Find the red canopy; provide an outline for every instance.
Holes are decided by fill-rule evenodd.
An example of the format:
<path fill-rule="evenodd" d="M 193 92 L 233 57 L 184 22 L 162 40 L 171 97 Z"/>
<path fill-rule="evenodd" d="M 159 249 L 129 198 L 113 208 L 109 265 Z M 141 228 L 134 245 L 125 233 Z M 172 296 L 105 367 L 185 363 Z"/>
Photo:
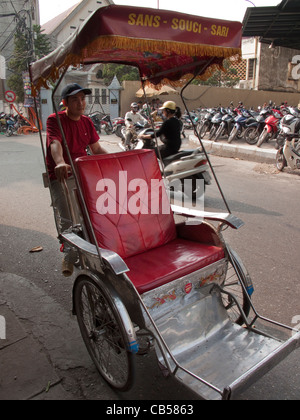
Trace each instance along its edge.
<path fill-rule="evenodd" d="M 48 87 L 47 80 L 57 80 L 61 71 L 65 70 L 69 65 L 88 64 L 103 62 L 127 64 L 138 67 L 143 80 L 158 86 L 163 83 L 180 84 L 191 74 L 199 73 L 204 76 L 210 66 L 221 67 L 224 59 L 233 56 L 241 56 L 242 23 L 224 21 L 188 15 L 170 11 L 124 6 L 111 5 L 95 11 L 67 41 L 50 54 L 37 62 L 31 64 L 31 76 L 34 89 L 38 89 L 42 86 Z"/>

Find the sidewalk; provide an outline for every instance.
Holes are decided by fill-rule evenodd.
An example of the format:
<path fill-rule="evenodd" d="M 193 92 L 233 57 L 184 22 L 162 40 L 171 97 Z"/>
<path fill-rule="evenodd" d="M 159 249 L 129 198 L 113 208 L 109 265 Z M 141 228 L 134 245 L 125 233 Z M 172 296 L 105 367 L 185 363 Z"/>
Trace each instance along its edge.
<path fill-rule="evenodd" d="M 228 143 L 227 140 L 220 140 L 216 142 L 204 139 L 203 143 L 208 153 L 218 156 L 223 157 L 232 158 L 251 161 L 259 163 L 275 164 L 277 151 L 274 146 L 274 143 L 268 144 L 263 144 L 261 148 L 258 148 L 256 145 L 252 146 L 243 141 L 235 141 L 231 144 Z M 190 135 L 189 138 L 190 143 L 199 145 L 199 139 L 194 135 Z"/>
<path fill-rule="evenodd" d="M 8 273 L 0 273 L 0 315 L 6 320 L 6 339 L 0 339 L 0 400 L 76 400 L 75 396 L 64 388 L 61 383 L 63 375 L 59 376 L 60 372 L 75 368 L 87 363 L 88 357 L 82 342 L 76 321 L 53 300 L 27 279 Z"/>

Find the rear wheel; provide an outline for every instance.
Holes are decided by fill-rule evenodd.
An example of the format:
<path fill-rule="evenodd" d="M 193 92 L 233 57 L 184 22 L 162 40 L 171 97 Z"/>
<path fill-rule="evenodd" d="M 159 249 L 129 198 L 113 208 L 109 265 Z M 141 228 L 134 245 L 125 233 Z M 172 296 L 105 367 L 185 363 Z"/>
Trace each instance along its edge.
<path fill-rule="evenodd" d="M 232 257 L 234 264 L 237 268 L 238 274 L 237 273 L 232 263 L 233 262 L 229 262 L 227 274 L 223 288 L 224 291 L 230 293 L 230 295 L 224 294 L 222 296 L 222 300 L 225 307 L 231 320 L 236 324 L 241 325 L 244 323 L 244 319 L 240 312 L 239 308 L 235 301 L 231 295 L 233 295 L 236 299 L 243 310 L 244 314 L 247 316 L 249 315 L 251 307 L 250 301 L 250 297 L 247 292 L 247 285 L 249 282 L 247 279 L 248 274 L 242 266 L 238 260 L 238 257 L 234 255 L 236 253 L 232 253 Z M 241 282 L 238 276 L 239 273 L 241 280 Z"/>
<path fill-rule="evenodd" d="M 131 388 L 134 378 L 134 355 L 128 351 L 128 340 L 124 324 L 114 301 L 107 292 L 100 284 L 87 276 L 83 276 L 76 283 L 74 289 L 74 307 L 82 336 L 88 351 L 99 372 L 106 381 L 115 389 L 119 391 L 126 391 Z"/>

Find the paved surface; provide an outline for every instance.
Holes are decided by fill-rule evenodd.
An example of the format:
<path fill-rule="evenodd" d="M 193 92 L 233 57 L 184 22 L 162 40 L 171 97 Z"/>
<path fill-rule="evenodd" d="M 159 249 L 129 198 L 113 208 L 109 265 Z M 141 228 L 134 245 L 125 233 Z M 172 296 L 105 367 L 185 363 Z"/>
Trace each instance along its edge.
<path fill-rule="evenodd" d="M 68 392 L 68 387 L 62 386 L 60 377 L 56 374 L 58 370 L 71 370 L 79 367 L 84 359 L 86 364 L 90 363 L 75 320 L 69 313 L 43 290 L 36 286 L 34 282 L 16 275 L 0 272 L 0 316 L 6 321 L 6 325 L 0 325 L 0 400 L 73 400 L 77 399 L 73 391 Z M 242 158 L 240 154 L 242 149 L 244 157 L 256 161 L 258 155 L 261 162 L 271 158 L 277 153 L 268 146 L 258 150 L 255 146 L 235 145 L 227 145 L 223 142 L 210 143 L 211 153 L 224 153 L 225 157 L 230 152 L 234 158 Z M 107 387 L 103 386 L 103 393 L 107 399 Z M 101 394 L 97 388 L 97 397 L 101 400 Z M 109 397 L 113 399 L 116 395 L 112 393 Z M 196 139 L 190 137 L 192 144 Z M 109 143 L 108 148 L 112 146 L 113 141 Z M 2 337 L 6 330 L 6 338 Z"/>
<path fill-rule="evenodd" d="M 254 162 L 271 164 L 276 161 L 276 156 L 277 152 L 274 146 L 274 142 L 263 144 L 261 148 L 259 148 L 255 145 L 250 145 L 245 142 L 241 141 L 236 141 L 230 144 L 225 140 L 220 140 L 216 142 L 204 139 L 203 143 L 207 151 L 208 152 L 214 155 L 224 157 L 252 161 Z M 199 140 L 196 136 L 191 134 L 189 137 L 190 142 L 193 144 L 199 144 Z"/>

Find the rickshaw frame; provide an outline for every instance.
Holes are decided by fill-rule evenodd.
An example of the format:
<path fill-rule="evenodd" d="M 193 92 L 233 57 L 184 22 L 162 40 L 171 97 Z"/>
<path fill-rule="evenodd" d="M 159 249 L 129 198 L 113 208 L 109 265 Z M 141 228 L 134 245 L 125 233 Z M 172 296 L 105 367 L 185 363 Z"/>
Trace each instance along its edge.
<path fill-rule="evenodd" d="M 198 395 L 204 398 L 231 399 L 263 375 L 300 345 L 300 332 L 293 328 L 261 316 L 256 310 L 251 300 L 252 282 L 248 272 L 239 257 L 223 239 L 222 230 L 226 225 L 238 230 L 244 222 L 232 215 L 208 154 L 199 135 L 200 144 L 205 154 L 228 213 L 209 213 L 177 206 L 171 206 L 174 213 L 190 218 L 201 218 L 203 222 L 200 228 L 208 231 L 211 239 L 214 235 L 222 248 L 226 257 L 193 273 L 176 279 L 155 289 L 141 294 L 131 280 L 128 266 L 120 255 L 114 251 L 102 248 L 98 242 L 85 200 L 84 192 L 77 173 L 78 169 L 72 159 L 54 99 L 57 90 L 67 71 L 67 66 L 60 76 L 52 94 L 52 100 L 63 141 L 76 183 L 76 191 L 70 191 L 66 180 L 62 184 L 72 219 L 72 227 L 69 231 L 61 232 L 56 218 L 59 240 L 76 251 L 78 258 L 77 265 L 79 269 L 73 288 L 73 314 L 79 316 L 80 300 L 85 297 L 92 309 L 98 305 L 102 296 L 108 311 L 121 321 L 118 330 L 123 331 L 123 345 L 113 342 L 113 350 L 119 355 L 125 352 L 130 358 L 140 350 L 137 340 L 136 326 L 155 339 L 157 356 L 160 363 L 169 373 Z M 201 364 L 205 360 L 206 336 L 211 338 L 213 334 L 221 344 L 214 354 L 214 359 L 220 370 L 225 369 L 222 352 L 230 355 L 233 348 L 239 349 L 245 340 L 245 330 L 256 343 L 256 349 L 248 350 L 249 359 L 254 358 L 255 362 L 239 372 L 236 378 L 223 386 L 218 386 L 184 366 L 178 349 L 179 343 L 174 341 L 170 333 L 170 317 L 166 320 L 164 312 L 169 312 L 171 317 L 181 311 L 184 315 L 188 309 L 192 319 L 191 324 L 195 325 L 199 313 L 206 315 L 201 319 L 204 332 L 202 337 L 195 337 L 191 331 L 192 342 L 185 344 L 185 354 L 190 354 L 194 348 L 196 339 L 198 347 L 205 348 L 194 364 Z M 231 266 L 248 307 L 254 315 L 250 319 L 239 299 L 225 287 L 229 264 Z M 170 289 L 178 291 L 188 284 L 194 287 L 191 293 L 186 290 L 174 301 L 165 300 L 164 307 L 150 306 L 154 296 L 163 296 Z M 262 321 L 291 333 L 292 337 L 283 343 L 255 325 L 258 321 Z M 236 327 L 229 318 L 227 311 L 222 302 L 222 295 L 228 296 L 229 306 L 237 306 L 243 327 Z M 95 352 L 89 344 L 89 339 L 95 345 L 107 332 L 94 325 L 93 337 L 83 336 L 93 360 L 97 364 Z M 213 58 L 206 62 L 181 90 L 181 98 L 187 112 L 189 112 L 183 93 L 193 80 L 206 71 L 213 62 Z M 106 380 L 117 389 L 126 390 L 133 384 L 130 379 L 124 382 L 112 379 L 100 366 Z M 198 275 L 207 276 L 213 272 L 219 272 L 217 279 L 199 286 Z M 46 152 L 40 125 L 39 126 L 40 138 L 46 170 Z M 150 77 L 142 77 L 142 88 L 147 83 L 154 80 Z M 226 338 L 229 330 L 236 336 L 232 343 Z M 99 291 L 98 299 L 90 295 L 91 289 Z M 173 68 L 162 73 L 164 77 L 173 72 Z M 182 321 L 182 330 L 187 329 L 187 321 Z M 211 224 L 212 221 L 220 223 L 218 228 Z M 217 321 L 211 333 L 212 320 Z M 155 73 L 154 79 L 161 77 L 161 73 Z M 226 352 L 221 342 L 226 344 L 228 348 Z M 203 59 L 193 65 L 203 64 Z M 184 66 L 175 70 L 182 71 Z M 258 352 L 264 354 L 258 358 Z M 114 6 L 115 10 L 123 8 Z M 195 134 L 197 129 L 193 123 Z"/>

